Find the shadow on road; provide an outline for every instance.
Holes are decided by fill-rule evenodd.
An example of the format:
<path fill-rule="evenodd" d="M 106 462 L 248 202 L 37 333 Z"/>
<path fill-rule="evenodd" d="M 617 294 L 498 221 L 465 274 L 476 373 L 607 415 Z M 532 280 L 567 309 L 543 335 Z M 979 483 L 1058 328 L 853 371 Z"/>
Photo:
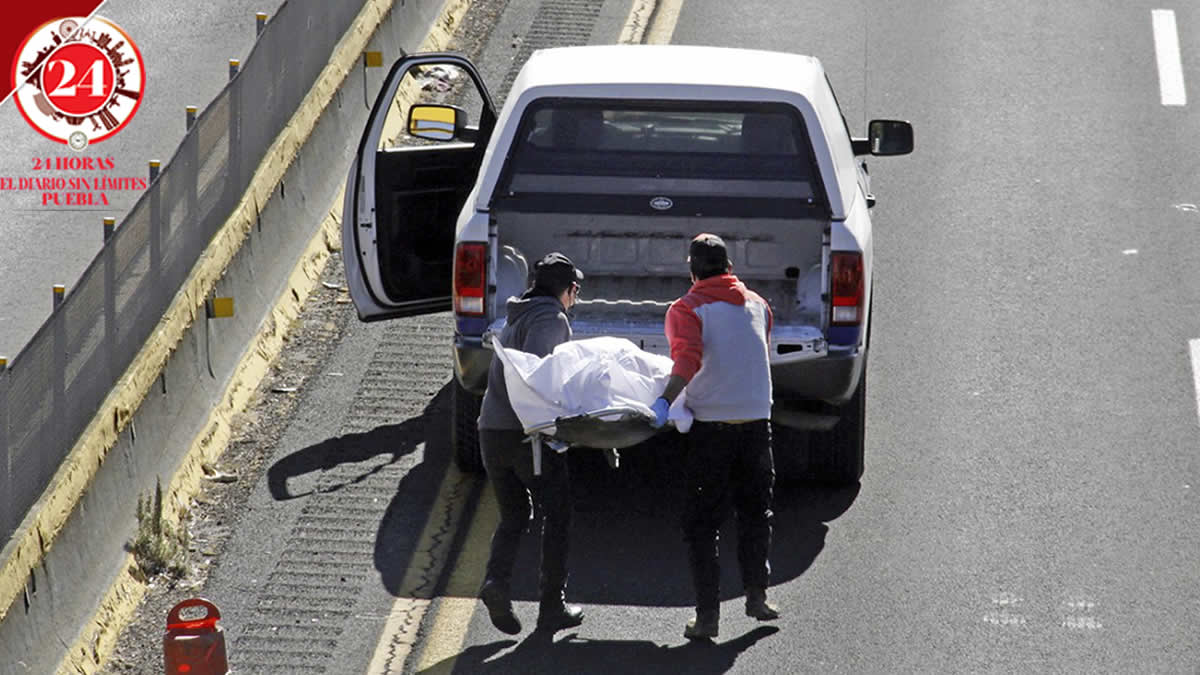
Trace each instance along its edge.
<path fill-rule="evenodd" d="M 575 507 L 571 537 L 569 598 L 574 602 L 636 606 L 691 606 L 694 600 L 680 527 L 684 492 L 682 471 L 684 446 L 677 434 L 667 434 L 623 452 L 620 467 L 615 471 L 609 468 L 598 451 L 580 449 L 571 451 L 572 488 Z M 782 584 L 803 574 L 823 549 L 829 523 L 847 510 L 857 496 L 859 487 L 835 488 L 813 484 L 783 485 L 776 488 L 773 547 L 771 556 L 772 584 Z M 736 529 L 731 515 L 721 533 L 721 600 L 742 596 L 736 553 Z M 515 570 L 536 570 L 539 562 L 535 525 L 523 540 Z M 537 600 L 537 573 L 514 574 L 514 600 Z"/>
<path fill-rule="evenodd" d="M 288 500 L 320 493 L 331 493 L 349 489 L 368 480 L 388 467 L 401 462 L 424 444 L 421 460 L 405 472 L 379 524 L 375 542 L 374 563 L 381 576 L 381 582 L 390 593 L 397 596 L 404 575 L 449 461 L 449 401 L 450 385 L 447 381 L 420 414 L 395 424 L 382 425 L 366 432 L 345 434 L 301 449 L 281 459 L 267 469 L 267 480 L 270 493 L 275 500 Z M 386 461 L 374 463 L 348 478 L 336 477 L 325 473 L 341 465 L 367 463 L 374 458 L 391 455 Z M 293 492 L 288 481 L 314 483 L 318 486 Z"/>
<path fill-rule="evenodd" d="M 440 393 L 422 414 L 399 423 L 380 426 L 367 432 L 351 433 L 328 439 L 297 451 L 277 461 L 267 469 L 268 488 L 273 499 L 283 501 L 318 493 L 335 492 L 364 481 L 414 451 L 425 438 L 432 408 L 439 403 Z M 375 465 L 351 478 L 294 493 L 288 488 L 289 479 L 327 471 L 339 465 L 367 461 L 377 456 L 391 454 L 389 462 Z"/>
<path fill-rule="evenodd" d="M 595 640 L 580 638 L 572 634 L 555 641 L 549 634 L 535 632 L 519 643 L 507 640 L 467 648 L 453 659 L 454 671 L 468 673 L 560 673 L 609 675 L 616 672 L 714 674 L 726 673 L 732 669 L 739 656 L 759 641 L 778 632 L 779 628 L 772 626 L 760 626 L 736 638 L 716 643 L 702 641 L 670 646 L 643 640 Z M 448 672 L 451 662 L 447 660 L 420 672 Z"/>
<path fill-rule="evenodd" d="M 574 513 L 571 537 L 569 598 L 574 602 L 651 607 L 690 606 L 694 601 L 680 528 L 684 487 L 682 476 L 684 445 L 679 434 L 669 433 L 624 451 L 619 469 L 610 469 L 599 451 L 580 449 L 570 451 Z M 420 458 L 404 474 L 377 528 L 373 561 L 385 588 L 396 596 L 451 457 L 449 383 L 444 384 L 419 416 L 364 432 L 334 437 L 286 456 L 268 469 L 268 485 L 273 498 L 281 500 L 348 489 L 423 448 Z M 829 523 L 846 511 L 857 497 L 859 487 L 839 488 L 805 484 L 776 486 L 771 584 L 782 584 L 803 575 L 823 549 Z M 513 600 L 537 600 L 538 524 L 535 519 L 522 542 L 513 582 Z M 740 597 L 742 592 L 736 561 L 736 531 L 731 516 L 721 532 L 722 600 Z M 366 464 L 360 474 L 322 476 L 313 489 L 290 491 L 289 481 L 354 463 Z M 389 455 L 387 462 L 370 464 L 371 458 Z"/>
<path fill-rule="evenodd" d="M 446 474 L 452 454 L 450 443 L 450 398 L 452 382 L 447 381 L 426 407 L 420 417 L 414 419 L 414 428 L 420 430 L 410 442 L 424 445 L 422 461 L 406 471 L 378 527 L 375 543 L 374 562 L 384 588 L 394 596 L 399 596 L 404 578 L 439 489 Z M 431 584 L 428 589 L 431 598 L 435 585 Z M 461 494 L 460 499 L 467 499 L 469 495 Z"/>

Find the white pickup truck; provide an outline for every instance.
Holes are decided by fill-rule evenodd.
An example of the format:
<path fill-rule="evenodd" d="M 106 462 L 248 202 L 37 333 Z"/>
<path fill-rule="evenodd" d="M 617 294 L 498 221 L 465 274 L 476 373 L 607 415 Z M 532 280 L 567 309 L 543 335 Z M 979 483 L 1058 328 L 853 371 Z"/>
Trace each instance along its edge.
<path fill-rule="evenodd" d="M 863 155 L 897 155 L 912 152 L 912 127 L 902 120 L 873 120 L 866 138 L 852 138 L 821 64 L 816 58 L 784 53 L 707 47 L 638 45 L 559 48 L 534 52 L 515 79 L 499 114 L 475 65 L 456 54 L 413 54 L 395 62 L 371 112 L 348 178 L 343 223 L 345 274 L 360 320 L 371 321 L 449 310 L 455 314 L 452 439 L 460 468 L 481 469 L 475 424 L 492 354 L 483 341 L 489 327 L 504 316 L 505 300 L 526 288 L 528 262 L 556 249 L 571 257 L 587 276 L 573 322 L 575 337 L 625 336 L 649 351 L 668 353 L 662 325 L 668 303 L 688 289 L 688 241 L 701 231 L 724 237 L 737 275 L 771 304 L 776 319 L 770 345 L 776 425 L 808 432 L 776 436 L 775 453 L 779 472 L 841 483 L 856 483 L 863 471 L 866 375 L 872 291 L 872 196 Z"/>

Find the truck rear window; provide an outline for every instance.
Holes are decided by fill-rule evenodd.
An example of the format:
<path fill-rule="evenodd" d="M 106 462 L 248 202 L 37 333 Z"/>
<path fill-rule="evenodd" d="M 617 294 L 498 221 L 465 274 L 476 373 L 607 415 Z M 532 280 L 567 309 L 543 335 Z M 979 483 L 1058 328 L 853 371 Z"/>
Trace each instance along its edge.
<path fill-rule="evenodd" d="M 730 207 L 744 211 L 748 206 L 761 213 L 802 209 L 826 209 L 809 139 L 798 110 L 789 105 L 698 102 L 654 102 L 566 99 L 547 99 L 531 105 L 525 112 L 495 196 L 502 206 L 541 210 L 640 211 L 650 198 L 665 197 L 683 206 L 725 211 Z"/>

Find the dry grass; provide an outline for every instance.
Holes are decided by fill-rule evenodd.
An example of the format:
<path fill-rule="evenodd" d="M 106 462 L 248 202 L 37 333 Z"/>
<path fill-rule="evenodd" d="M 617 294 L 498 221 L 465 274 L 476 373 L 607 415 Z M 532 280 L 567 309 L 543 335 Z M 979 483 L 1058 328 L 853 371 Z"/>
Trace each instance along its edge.
<path fill-rule="evenodd" d="M 157 482 L 153 497 L 148 495 L 139 497 L 137 511 L 138 528 L 136 537 L 130 547 L 139 568 L 147 578 L 165 573 L 173 579 L 179 579 L 187 575 L 187 556 L 189 539 L 185 516 L 177 526 L 163 519 L 162 489 L 161 482 Z"/>

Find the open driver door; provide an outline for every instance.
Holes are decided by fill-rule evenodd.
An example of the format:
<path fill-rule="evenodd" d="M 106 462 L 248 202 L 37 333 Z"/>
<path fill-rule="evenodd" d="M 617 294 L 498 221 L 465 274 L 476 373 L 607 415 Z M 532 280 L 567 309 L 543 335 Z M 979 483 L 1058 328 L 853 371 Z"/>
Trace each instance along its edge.
<path fill-rule="evenodd" d="M 393 65 L 371 111 L 348 176 L 342 219 L 343 257 L 348 288 L 361 321 L 374 321 L 449 310 L 451 306 L 451 278 L 456 224 L 461 209 L 476 180 L 481 161 L 496 123 L 496 110 L 476 67 L 463 56 L 446 53 L 426 53 L 404 56 Z"/>

